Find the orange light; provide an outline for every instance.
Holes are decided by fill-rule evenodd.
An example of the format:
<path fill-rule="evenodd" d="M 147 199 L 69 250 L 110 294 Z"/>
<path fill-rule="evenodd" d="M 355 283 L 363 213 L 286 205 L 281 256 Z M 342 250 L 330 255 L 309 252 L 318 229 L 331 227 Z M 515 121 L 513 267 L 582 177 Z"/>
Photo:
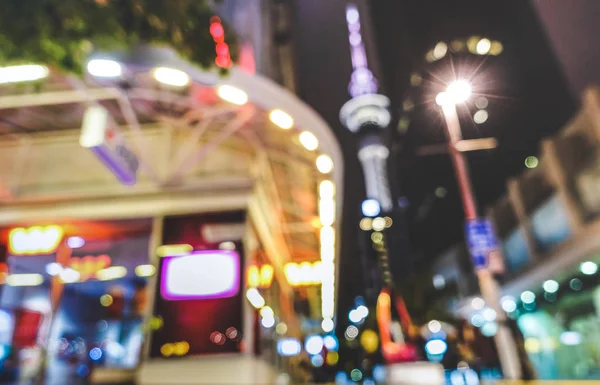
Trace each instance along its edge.
<path fill-rule="evenodd" d="M 256 266 L 250 266 L 247 270 L 247 288 L 267 288 L 271 286 L 274 276 L 274 268 L 270 265 L 264 265 L 260 267 Z"/>
<path fill-rule="evenodd" d="M 63 229 L 59 226 L 51 225 L 46 227 L 39 226 L 35 226 L 28 228 L 16 228 L 11 230 L 9 234 L 9 249 L 11 254 L 18 255 L 52 254 L 56 250 L 63 237 Z"/>
<path fill-rule="evenodd" d="M 80 281 L 85 281 L 89 279 L 94 277 L 98 271 L 102 270 L 109 267 L 112 262 L 111 257 L 105 254 L 100 255 L 96 256 L 75 257 L 71 258 L 70 265 L 69 267 L 76 271 L 80 274 Z"/>

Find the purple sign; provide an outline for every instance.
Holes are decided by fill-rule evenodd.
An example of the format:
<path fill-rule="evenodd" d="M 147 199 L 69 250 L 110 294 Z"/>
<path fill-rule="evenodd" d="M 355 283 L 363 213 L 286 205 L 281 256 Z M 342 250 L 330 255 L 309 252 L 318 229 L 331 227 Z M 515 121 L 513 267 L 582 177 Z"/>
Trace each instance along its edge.
<path fill-rule="evenodd" d="M 88 107 L 84 115 L 80 143 L 84 147 L 90 149 L 102 162 L 122 183 L 129 185 L 135 184 L 136 180 L 136 175 L 139 164 L 137 156 L 127 148 L 123 136 L 107 110 L 99 104 Z"/>
<path fill-rule="evenodd" d="M 161 296 L 167 300 L 182 300 L 226 298 L 234 296 L 240 291 L 240 263 L 239 256 L 235 251 L 214 250 L 212 251 L 197 251 L 181 256 L 171 256 L 162 258 L 161 285 Z"/>

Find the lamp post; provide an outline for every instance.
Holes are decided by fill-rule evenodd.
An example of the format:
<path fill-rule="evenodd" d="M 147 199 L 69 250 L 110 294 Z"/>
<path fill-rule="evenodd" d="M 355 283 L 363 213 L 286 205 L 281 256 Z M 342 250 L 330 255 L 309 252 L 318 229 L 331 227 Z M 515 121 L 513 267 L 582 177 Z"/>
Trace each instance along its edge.
<path fill-rule="evenodd" d="M 494 337 L 504 375 L 508 379 L 520 379 L 522 375 L 518 351 L 513 335 L 506 324 L 507 318 L 500 304 L 498 285 L 493 275 L 491 263 L 500 258 L 494 228 L 484 219 L 480 218 L 478 214 L 466 160 L 464 155 L 457 146 L 462 142 L 462 134 L 456 105 L 467 101 L 471 94 L 471 86 L 466 80 L 457 80 L 449 84 L 446 90 L 437 95 L 436 102 L 441 107 L 445 121 L 445 131 L 448 141 L 448 149 L 455 171 L 464 209 L 466 224 L 465 230 L 470 252 L 476 271 L 482 296 L 487 305 L 496 312 L 497 317 L 498 329 Z"/>

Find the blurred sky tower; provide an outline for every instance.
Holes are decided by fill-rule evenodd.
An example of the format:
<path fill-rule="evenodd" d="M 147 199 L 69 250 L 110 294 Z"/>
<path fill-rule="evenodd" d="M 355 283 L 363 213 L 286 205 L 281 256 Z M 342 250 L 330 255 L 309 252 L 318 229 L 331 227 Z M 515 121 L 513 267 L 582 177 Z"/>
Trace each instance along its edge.
<path fill-rule="evenodd" d="M 346 18 L 348 26 L 353 70 L 349 87 L 349 92 L 352 97 L 341 109 L 340 116 L 341 122 L 352 132 L 358 134 L 359 140 L 359 149 L 358 156 L 363 168 L 367 198 L 376 200 L 385 214 L 393 210 L 393 201 L 391 196 L 386 165 L 389 151 L 382 138 L 384 131 L 390 123 L 391 117 L 389 110 L 389 99 L 383 95 L 377 94 L 378 88 L 378 83 L 368 66 L 365 48 L 361 34 L 360 16 L 356 6 L 351 4 L 346 7 Z M 373 212 L 373 216 L 378 215 L 378 212 Z"/>

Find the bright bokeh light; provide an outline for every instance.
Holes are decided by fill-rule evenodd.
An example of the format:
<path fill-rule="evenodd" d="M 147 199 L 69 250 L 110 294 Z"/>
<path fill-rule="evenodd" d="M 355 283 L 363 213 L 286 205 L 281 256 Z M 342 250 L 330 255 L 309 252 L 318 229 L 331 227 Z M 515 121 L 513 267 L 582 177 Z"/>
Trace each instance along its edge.
<path fill-rule="evenodd" d="M 6 284 L 10 286 L 40 286 L 43 282 L 43 276 L 40 274 L 10 274 L 6 279 Z"/>
<path fill-rule="evenodd" d="M 301 344 L 297 339 L 293 338 L 282 338 L 277 341 L 277 349 L 278 353 L 282 356 L 288 357 L 293 356 L 300 354 L 301 350 Z"/>
<path fill-rule="evenodd" d="M 487 108 L 489 104 L 489 100 L 485 97 L 484 96 L 480 96 L 476 98 L 475 102 L 475 106 L 479 109 L 483 109 Z"/>
<path fill-rule="evenodd" d="M 360 342 L 363 348 L 367 353 L 372 354 L 378 349 L 379 345 L 379 338 L 376 332 L 370 329 L 368 329 L 363 331 L 360 337 Z"/>
<path fill-rule="evenodd" d="M 437 94 L 435 100 L 437 105 L 442 106 L 444 106 L 450 103 L 449 97 L 447 92 L 441 92 Z"/>
<path fill-rule="evenodd" d="M 478 298 L 474 298 L 471 302 L 471 305 L 474 310 L 482 310 L 485 306 L 485 302 L 482 298 L 476 297 Z"/>
<path fill-rule="evenodd" d="M 589 261 L 585 261 L 587 262 L 583 262 L 580 266 L 580 270 L 583 274 L 587 275 L 591 275 L 595 274 L 598 270 L 598 266 L 596 263 Z"/>
<path fill-rule="evenodd" d="M 517 306 L 515 300 L 511 297 L 504 297 L 501 301 L 501 305 L 504 311 L 508 313 L 510 313 L 516 310 Z"/>
<path fill-rule="evenodd" d="M 483 316 L 479 314 L 476 314 L 472 316 L 470 320 L 471 324 L 476 327 L 480 327 L 484 325 L 485 321 L 485 320 Z"/>
<path fill-rule="evenodd" d="M 259 309 L 265 306 L 265 301 L 261 294 L 259 293 L 257 289 L 253 288 L 249 288 L 246 292 L 246 297 L 252 305 L 254 308 Z"/>
<path fill-rule="evenodd" d="M 80 273 L 74 269 L 70 268 L 64 268 L 59 274 L 60 279 L 65 283 L 74 283 L 79 281 L 81 277 Z"/>
<path fill-rule="evenodd" d="M 324 318 L 321 323 L 321 327 L 324 332 L 331 332 L 334 328 L 334 321 L 330 318 Z"/>
<path fill-rule="evenodd" d="M 370 218 L 362 218 L 359 224 L 359 227 L 364 231 L 368 231 L 372 229 L 372 219 Z"/>
<path fill-rule="evenodd" d="M 332 351 L 336 351 L 339 347 L 339 343 L 336 337 L 332 335 L 328 335 L 323 338 L 324 345 L 327 350 Z"/>
<path fill-rule="evenodd" d="M 582 289 L 583 285 L 582 281 L 580 279 L 576 278 L 575 278 L 571 280 L 569 284 L 571 289 L 577 291 Z"/>
<path fill-rule="evenodd" d="M 287 332 L 288 328 L 286 324 L 282 322 L 281 322 L 277 324 L 276 329 L 276 333 L 280 335 L 285 335 Z"/>
<path fill-rule="evenodd" d="M 489 322 L 495 321 L 497 317 L 497 315 L 496 311 L 490 308 L 484 310 L 483 315 L 484 319 Z"/>
<path fill-rule="evenodd" d="M 328 351 L 326 357 L 326 363 L 331 366 L 335 365 L 338 363 L 339 359 L 339 353 L 335 351 Z"/>
<path fill-rule="evenodd" d="M 553 280 L 548 280 L 543 283 L 543 288 L 546 292 L 550 293 L 554 293 L 558 291 L 559 287 L 559 283 L 557 281 Z"/>
<path fill-rule="evenodd" d="M 348 315 L 349 320 L 354 323 L 358 323 L 362 321 L 363 319 L 359 313 L 356 309 L 354 309 L 350 311 Z"/>
<path fill-rule="evenodd" d="M 46 265 L 46 271 L 48 275 L 52 276 L 56 276 L 60 274 L 62 272 L 63 268 L 59 263 L 53 262 Z"/>
<path fill-rule="evenodd" d="M 334 222 L 335 218 L 335 203 L 333 199 L 319 199 L 319 215 L 320 221 L 323 226 L 332 226 Z"/>
<path fill-rule="evenodd" d="M 16 228 L 11 230 L 9 234 L 9 252 L 14 255 L 50 254 L 56 250 L 63 236 L 63 229 L 59 226 L 52 225 L 43 227 L 39 226 L 35 226 L 28 228 Z"/>
<path fill-rule="evenodd" d="M 105 294 L 100 297 L 100 304 L 104 307 L 108 307 L 112 305 L 114 300 L 112 296 L 108 294 Z"/>
<path fill-rule="evenodd" d="M 464 80 L 458 80 L 451 82 L 448 86 L 446 91 L 448 99 L 448 102 L 456 104 L 462 103 L 466 101 L 470 97 L 472 90 L 471 86 L 468 81 Z"/>
<path fill-rule="evenodd" d="M 562 333 L 561 332 L 560 339 L 561 343 L 568 346 L 573 346 L 581 344 L 582 340 L 582 336 L 579 332 L 571 331 L 566 331 Z"/>
<path fill-rule="evenodd" d="M 176 245 L 163 245 L 158 247 L 156 252 L 159 257 L 174 256 L 185 255 L 192 251 L 193 251 L 193 247 L 188 244 L 178 244 Z"/>
<path fill-rule="evenodd" d="M 350 374 L 351 379 L 355 382 L 359 382 L 363 377 L 363 374 L 361 370 L 356 368 L 354 370 L 353 368 Z"/>
<path fill-rule="evenodd" d="M 323 365 L 324 361 L 323 357 L 320 355 L 313 355 L 311 358 L 311 364 L 315 367 L 320 367 Z"/>
<path fill-rule="evenodd" d="M 352 325 L 348 326 L 345 332 L 345 338 L 349 341 L 353 340 L 358 336 L 359 332 L 356 326 Z"/>
<path fill-rule="evenodd" d="M 365 217 L 373 217 L 377 216 L 381 212 L 381 208 L 379 202 L 375 199 L 371 199 L 371 198 L 363 201 L 361 206 L 362 212 Z"/>
<path fill-rule="evenodd" d="M 504 48 L 502 43 L 498 41 L 493 41 L 491 44 L 490 54 L 495 55 L 499 55 L 503 52 L 503 48 Z"/>
<path fill-rule="evenodd" d="M 438 42 L 434 48 L 432 52 L 433 57 L 435 60 L 439 60 L 443 58 L 446 54 L 448 50 L 448 45 L 444 42 Z"/>
<path fill-rule="evenodd" d="M 113 266 L 98 271 L 96 274 L 96 278 L 101 281 L 113 280 L 125 277 L 127 274 L 127 269 L 122 266 Z"/>
<path fill-rule="evenodd" d="M 266 318 L 262 318 L 261 321 L 261 325 L 265 328 L 269 328 L 273 327 L 275 323 L 275 319 L 272 317 L 268 317 Z"/>
<path fill-rule="evenodd" d="M 40 80 L 46 78 L 49 74 L 48 68 L 44 66 L 32 64 L 20 65 L 16 66 L 0 67 L 0 84 L 26 82 Z"/>
<path fill-rule="evenodd" d="M 329 180 L 324 180 L 320 182 L 319 187 L 319 194 L 321 199 L 333 199 L 335 194 L 335 186 L 333 182 Z"/>
<path fill-rule="evenodd" d="M 307 262 L 303 262 L 299 264 L 293 262 L 287 263 L 284 267 L 284 273 L 291 286 L 303 286 L 314 285 L 322 283 L 323 272 L 321 260 L 313 263 Z"/>
<path fill-rule="evenodd" d="M 88 62 L 87 66 L 87 70 L 90 75 L 97 77 L 110 78 L 121 77 L 123 73 L 121 64 L 116 61 L 108 59 L 93 59 Z"/>
<path fill-rule="evenodd" d="M 149 277 L 153 276 L 156 272 L 156 270 L 155 266 L 148 264 L 144 264 L 146 265 L 139 265 L 135 268 L 135 272 L 136 276 L 141 277 Z"/>
<path fill-rule="evenodd" d="M 439 274 L 435 274 L 437 275 L 434 275 L 432 281 L 434 288 L 440 290 L 446 287 L 446 281 L 443 275 Z"/>
<path fill-rule="evenodd" d="M 85 240 L 81 237 L 77 236 L 74 236 L 67 238 L 66 243 L 68 247 L 74 249 L 83 247 L 85 244 Z"/>
<path fill-rule="evenodd" d="M 300 143 L 302 144 L 304 148 L 310 151 L 314 151 L 318 148 L 319 142 L 315 135 L 308 131 L 303 131 L 299 136 Z"/>
<path fill-rule="evenodd" d="M 289 129 L 293 127 L 294 123 L 293 119 L 290 115 L 283 111 L 279 109 L 275 109 L 270 112 L 269 117 L 271 122 L 283 129 Z"/>
<path fill-rule="evenodd" d="M 476 46 L 476 52 L 480 55 L 485 55 L 489 53 L 491 48 L 492 43 L 489 39 L 485 38 L 484 38 L 480 40 L 479 41 Z"/>
<path fill-rule="evenodd" d="M 154 79 L 160 83 L 170 86 L 177 87 L 182 87 L 186 86 L 190 83 L 190 79 L 189 75 L 184 72 L 180 70 L 166 67 L 158 67 L 153 71 L 153 75 Z"/>
<path fill-rule="evenodd" d="M 478 110 L 473 116 L 473 118 L 474 122 L 478 124 L 482 124 L 486 122 L 488 119 L 489 115 L 487 111 L 483 109 L 482 110 Z"/>
<path fill-rule="evenodd" d="M 264 306 L 264 307 L 260 309 L 260 313 L 261 317 L 266 318 L 274 318 L 274 312 L 271 307 L 267 306 Z"/>
<path fill-rule="evenodd" d="M 483 335 L 488 337 L 492 337 L 497 333 L 498 329 L 498 324 L 495 322 L 488 322 L 481 327 L 481 331 Z"/>
<path fill-rule="evenodd" d="M 100 348 L 96 347 L 95 347 L 90 350 L 89 355 L 90 359 L 94 361 L 98 361 L 102 358 L 103 354 L 102 350 Z"/>
<path fill-rule="evenodd" d="M 217 93 L 220 98 L 226 101 L 236 105 L 245 105 L 248 101 L 248 97 L 247 93 L 240 89 L 229 85 L 222 85 L 217 89 Z"/>
<path fill-rule="evenodd" d="M 531 169 L 535 168 L 539 165 L 539 161 L 537 157 L 533 156 L 530 156 L 525 159 L 525 165 L 526 167 Z"/>
<path fill-rule="evenodd" d="M 366 306 L 362 305 L 359 305 L 356 309 L 360 317 L 365 318 L 369 315 L 369 310 Z"/>
<path fill-rule="evenodd" d="M 530 304 L 534 302 L 536 298 L 536 296 L 533 292 L 529 291 L 526 291 L 522 293 L 520 297 L 522 302 L 526 304 Z"/>
<path fill-rule="evenodd" d="M 440 322 L 436 320 L 433 320 L 428 323 L 428 327 L 429 331 L 433 333 L 437 333 L 441 331 L 442 327 L 441 323 Z"/>
<path fill-rule="evenodd" d="M 440 339 L 433 339 L 426 343 L 425 348 L 426 352 L 431 355 L 440 355 L 445 353 L 447 349 L 448 346 L 447 346 L 446 342 Z"/>
<path fill-rule="evenodd" d="M 317 157 L 316 162 L 316 166 L 319 172 L 323 174 L 327 174 L 331 172 L 332 171 L 334 166 L 333 161 L 328 155 L 322 154 Z"/>
<path fill-rule="evenodd" d="M 372 222 L 372 229 L 376 231 L 380 231 L 384 230 L 386 226 L 385 219 L 381 217 L 376 217 L 378 218 L 374 218 Z"/>
<path fill-rule="evenodd" d="M 313 335 L 306 338 L 305 343 L 305 348 L 306 352 L 312 355 L 314 355 L 319 354 L 322 350 L 324 346 L 324 342 L 322 337 L 317 335 Z"/>

